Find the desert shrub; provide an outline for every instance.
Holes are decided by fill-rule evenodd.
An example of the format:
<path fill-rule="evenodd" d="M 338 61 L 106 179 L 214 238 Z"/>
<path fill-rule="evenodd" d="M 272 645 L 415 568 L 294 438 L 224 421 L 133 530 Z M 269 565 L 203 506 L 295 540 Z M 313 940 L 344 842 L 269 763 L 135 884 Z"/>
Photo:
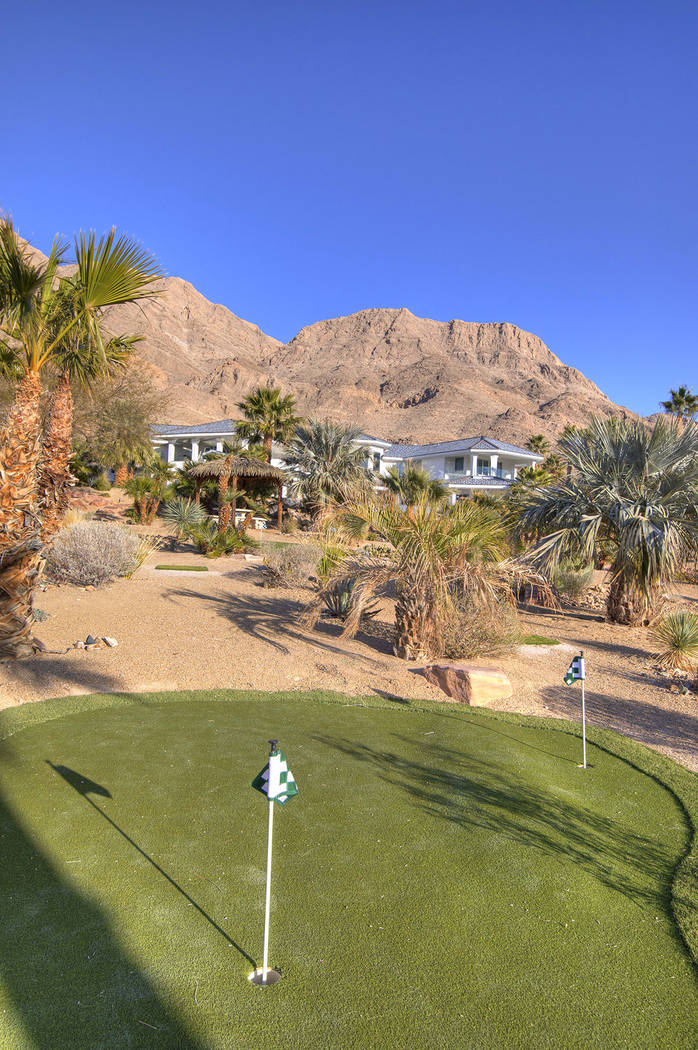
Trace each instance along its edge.
<path fill-rule="evenodd" d="M 665 615 L 655 626 L 652 633 L 655 639 L 663 648 L 658 655 L 658 665 L 667 670 L 682 670 L 690 673 L 698 670 L 698 614 L 689 611 L 681 610 Z"/>
<path fill-rule="evenodd" d="M 177 540 L 183 541 L 189 538 L 196 527 L 202 524 L 206 517 L 204 510 L 191 499 L 179 496 L 167 501 L 161 515 L 163 521 L 168 524 L 172 532 L 170 539 L 171 550 L 173 551 Z"/>
<path fill-rule="evenodd" d="M 138 561 L 139 537 L 127 528 L 116 524 L 88 521 L 84 521 L 60 530 L 56 536 L 47 557 L 47 573 L 53 580 L 84 586 L 88 585 L 99 586 L 116 577 L 127 575 L 137 569 Z"/>
<path fill-rule="evenodd" d="M 355 582 L 350 577 L 338 580 L 325 590 L 323 594 L 323 600 L 326 611 L 332 616 L 345 620 L 351 608 Z M 362 618 L 370 619 L 376 616 L 379 611 L 378 604 L 374 602 L 368 602 L 362 612 Z"/>
<path fill-rule="evenodd" d="M 67 528 L 77 523 L 91 520 L 94 516 L 94 511 L 75 508 L 70 508 L 64 513 L 61 524 L 63 528 Z"/>
<path fill-rule="evenodd" d="M 559 593 L 573 600 L 577 600 L 583 596 L 592 584 L 593 576 L 593 565 L 580 567 L 578 563 L 567 561 L 563 561 L 554 571 L 552 575 L 552 582 Z"/>
<path fill-rule="evenodd" d="M 103 492 L 110 491 L 112 486 L 105 472 L 103 472 L 96 477 L 92 483 L 92 487 L 97 490 Z"/>
<path fill-rule="evenodd" d="M 268 584 L 277 586 L 298 587 L 307 585 L 312 577 L 316 576 L 321 554 L 320 548 L 310 544 L 280 544 L 265 551 L 264 561 L 267 572 L 266 576 Z"/>
<path fill-rule="evenodd" d="M 138 546 L 136 550 L 134 559 L 135 563 L 133 569 L 129 571 L 126 575 L 129 579 L 142 566 L 149 555 L 160 548 L 162 545 L 161 537 L 144 535 L 138 536 Z"/>
<path fill-rule="evenodd" d="M 242 551 L 252 544 L 233 528 L 229 528 L 219 533 L 217 522 L 211 518 L 207 518 L 189 530 L 189 534 L 198 551 L 210 558 L 214 558 Z"/>
<path fill-rule="evenodd" d="M 282 534 L 290 534 L 295 533 L 298 529 L 298 524 L 295 518 L 289 516 L 283 519 L 280 530 Z"/>
<path fill-rule="evenodd" d="M 502 652 L 512 648 L 517 644 L 519 635 L 518 624 L 514 608 L 503 602 L 497 602 L 491 605 L 477 607 L 465 599 L 458 600 L 449 615 L 445 617 L 441 627 L 443 643 L 443 655 L 451 659 L 468 658 Z"/>

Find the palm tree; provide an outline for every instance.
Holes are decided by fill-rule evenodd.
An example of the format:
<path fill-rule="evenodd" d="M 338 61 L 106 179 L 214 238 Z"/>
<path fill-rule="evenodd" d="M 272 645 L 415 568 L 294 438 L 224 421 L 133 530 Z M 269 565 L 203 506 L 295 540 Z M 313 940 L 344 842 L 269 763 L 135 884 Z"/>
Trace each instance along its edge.
<path fill-rule="evenodd" d="M 526 448 L 535 453 L 545 456 L 549 453 L 551 446 L 547 438 L 542 434 L 535 434 L 530 437 L 526 444 Z"/>
<path fill-rule="evenodd" d="M 611 582 L 606 615 L 611 622 L 630 624 L 649 623 L 656 614 L 662 587 L 673 577 L 686 554 L 698 544 L 698 425 L 689 422 L 683 429 L 660 418 L 650 430 L 641 420 L 610 419 L 593 421 L 586 430 L 561 439 L 560 446 L 573 468 L 569 477 L 547 487 L 531 489 L 523 498 L 519 511 L 518 531 L 538 534 L 540 538 L 527 557 L 534 564 L 549 572 L 567 555 L 579 555 L 587 564 L 593 561 L 597 542 L 608 542 L 612 551 Z"/>
<path fill-rule="evenodd" d="M 367 450 L 360 442 L 361 431 L 355 427 L 345 427 L 327 420 L 311 420 L 297 428 L 294 438 L 288 445 L 285 460 L 293 472 L 293 479 L 290 484 L 290 494 L 304 503 L 314 517 L 331 501 L 339 502 L 370 486 L 370 475 L 366 466 Z"/>
<path fill-rule="evenodd" d="M 391 467 L 383 479 L 384 484 L 397 500 L 407 506 L 408 513 L 412 513 L 413 508 L 420 498 L 424 497 L 430 502 L 437 504 L 444 501 L 448 495 L 448 490 L 442 482 L 432 477 L 427 470 L 408 461 L 404 467 L 401 474 L 397 467 Z"/>
<path fill-rule="evenodd" d="M 660 406 L 664 409 L 665 413 L 673 415 L 682 427 L 685 421 L 694 419 L 698 411 L 698 397 L 692 393 L 692 388 L 682 385 L 676 390 L 670 388 L 670 400 L 660 402 Z"/>
<path fill-rule="evenodd" d="M 417 499 L 411 515 L 397 507 L 389 494 L 371 493 L 327 511 L 326 523 L 333 526 L 339 543 L 346 543 L 347 550 L 315 600 L 308 607 L 303 617 L 309 627 L 317 621 L 325 596 L 343 580 L 354 579 L 351 608 L 343 634 L 352 636 L 358 628 L 363 610 L 377 590 L 392 584 L 396 586 L 394 651 L 399 657 L 411 659 L 440 655 L 445 618 L 453 612 L 455 600 L 467 594 L 475 603 L 488 604 L 505 592 L 511 598 L 511 577 L 515 570 L 506 560 L 507 547 L 505 526 L 497 514 L 470 501 L 464 501 L 452 506 L 437 505 L 423 492 Z M 365 532 L 369 527 L 389 553 L 376 557 L 367 549 L 357 553 L 352 547 L 353 539 Z"/>
<path fill-rule="evenodd" d="M 151 257 L 124 235 L 117 240 L 113 230 L 97 242 L 93 233 L 75 239 L 75 273 L 65 277 L 58 271 L 67 247 L 56 238 L 46 261 L 32 261 L 27 246 L 18 240 L 10 218 L 0 218 L 0 341 L 4 354 L 13 354 L 22 371 L 4 427 L 0 431 L 0 655 L 4 659 L 31 655 L 32 593 L 39 574 L 40 533 L 41 523 L 38 492 L 41 429 L 40 408 L 43 370 L 59 363 L 77 326 L 88 328 L 93 346 L 102 348 L 106 342 L 101 329 L 101 311 L 105 307 L 151 296 L 153 282 L 162 275 Z"/>
<path fill-rule="evenodd" d="M 284 443 L 292 437 L 296 429 L 302 422 L 301 418 L 295 415 L 295 398 L 290 394 L 282 397 L 280 388 L 260 387 L 238 404 L 246 418 L 235 423 L 238 436 L 253 443 L 263 443 L 268 463 L 272 460 L 272 446 L 274 441 Z"/>

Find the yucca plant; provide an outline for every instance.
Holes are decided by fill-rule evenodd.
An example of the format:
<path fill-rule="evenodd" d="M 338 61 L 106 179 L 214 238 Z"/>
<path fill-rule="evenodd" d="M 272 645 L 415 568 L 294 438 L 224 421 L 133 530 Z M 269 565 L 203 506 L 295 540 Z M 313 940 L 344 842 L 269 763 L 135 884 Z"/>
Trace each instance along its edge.
<path fill-rule="evenodd" d="M 204 521 L 206 517 L 205 513 L 195 501 L 178 496 L 167 501 L 161 515 L 164 522 L 168 524 L 173 534 L 173 540 L 184 541 L 190 537 L 194 529 Z"/>
<path fill-rule="evenodd" d="M 652 634 L 656 641 L 663 646 L 658 655 L 657 664 L 664 669 L 672 671 L 679 670 L 694 673 L 698 670 L 698 614 L 689 611 L 682 610 L 665 615 L 655 626 Z"/>
<path fill-rule="evenodd" d="M 355 580 L 351 578 L 337 580 L 323 592 L 323 599 L 326 611 L 332 616 L 345 621 L 351 612 L 355 585 Z M 376 601 L 364 605 L 361 614 L 361 619 L 370 619 L 375 617 L 380 610 Z"/>

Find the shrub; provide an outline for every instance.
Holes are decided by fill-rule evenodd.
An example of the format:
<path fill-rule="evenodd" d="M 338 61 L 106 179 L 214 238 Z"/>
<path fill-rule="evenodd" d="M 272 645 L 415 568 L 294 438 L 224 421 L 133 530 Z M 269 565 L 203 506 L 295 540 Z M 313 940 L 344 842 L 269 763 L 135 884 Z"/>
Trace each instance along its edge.
<path fill-rule="evenodd" d="M 682 610 L 665 615 L 655 626 L 652 633 L 657 642 L 664 646 L 658 657 L 658 665 L 667 670 L 681 670 L 694 673 L 698 667 L 698 614 Z"/>
<path fill-rule="evenodd" d="M 321 553 L 318 547 L 308 544 L 286 544 L 273 547 L 265 552 L 264 560 L 267 571 L 267 581 L 270 585 L 293 587 L 300 587 L 308 584 L 311 578 L 316 575 Z"/>
<path fill-rule="evenodd" d="M 189 538 L 196 527 L 202 524 L 206 517 L 204 510 L 191 499 L 178 496 L 167 501 L 161 515 L 164 522 L 168 524 L 172 530 L 171 545 L 173 550 L 176 540 L 183 541 Z"/>
<path fill-rule="evenodd" d="M 138 567 L 139 537 L 124 526 L 92 521 L 84 521 L 60 530 L 56 536 L 47 557 L 47 572 L 52 579 L 84 586 L 88 585 L 99 586 L 118 576 L 126 576 Z"/>
<path fill-rule="evenodd" d="M 354 579 L 346 578 L 337 581 L 323 592 L 323 599 L 326 610 L 332 616 L 345 620 L 351 608 L 354 588 Z M 370 619 L 376 616 L 379 611 L 378 605 L 375 601 L 367 603 L 362 612 L 362 618 Z"/>
<path fill-rule="evenodd" d="M 461 600 L 456 604 L 453 612 L 447 617 L 441 627 L 443 642 L 443 655 L 452 660 L 500 653 L 517 645 L 519 633 L 515 611 L 508 605 L 502 602 L 487 606 L 475 606 L 466 600 Z"/>
<path fill-rule="evenodd" d="M 298 529 L 298 524 L 295 518 L 289 516 L 283 519 L 280 530 L 282 534 L 290 534 L 295 533 Z"/>
<path fill-rule="evenodd" d="M 98 475 L 92 483 L 92 487 L 97 490 L 103 492 L 110 491 L 112 486 L 105 472 Z"/>
<path fill-rule="evenodd" d="M 592 584 L 594 570 L 592 565 L 581 567 L 573 562 L 563 561 L 554 571 L 552 575 L 552 582 L 559 593 L 573 600 L 577 600 L 583 596 Z"/>
<path fill-rule="evenodd" d="M 207 518 L 191 529 L 189 534 L 199 552 L 211 558 L 215 558 L 244 550 L 248 545 L 239 532 L 231 527 L 219 533 L 217 523 L 211 518 Z"/>

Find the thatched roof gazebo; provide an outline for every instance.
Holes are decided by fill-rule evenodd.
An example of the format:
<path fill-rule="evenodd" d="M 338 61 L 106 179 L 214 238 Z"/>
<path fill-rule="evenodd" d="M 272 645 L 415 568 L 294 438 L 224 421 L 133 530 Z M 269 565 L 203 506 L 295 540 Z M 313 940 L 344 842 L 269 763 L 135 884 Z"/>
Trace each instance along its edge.
<path fill-rule="evenodd" d="M 262 461 L 242 456 L 228 455 L 220 458 L 202 461 L 190 467 L 188 473 L 195 481 L 195 502 L 200 503 L 200 488 L 205 480 L 218 479 L 219 497 L 219 531 L 224 531 L 228 526 L 235 513 L 235 500 L 230 504 L 224 500 L 230 484 L 235 489 L 239 480 L 252 479 L 276 483 L 278 491 L 278 504 L 277 523 L 280 530 L 282 521 L 282 491 L 286 475 L 282 470 Z"/>

